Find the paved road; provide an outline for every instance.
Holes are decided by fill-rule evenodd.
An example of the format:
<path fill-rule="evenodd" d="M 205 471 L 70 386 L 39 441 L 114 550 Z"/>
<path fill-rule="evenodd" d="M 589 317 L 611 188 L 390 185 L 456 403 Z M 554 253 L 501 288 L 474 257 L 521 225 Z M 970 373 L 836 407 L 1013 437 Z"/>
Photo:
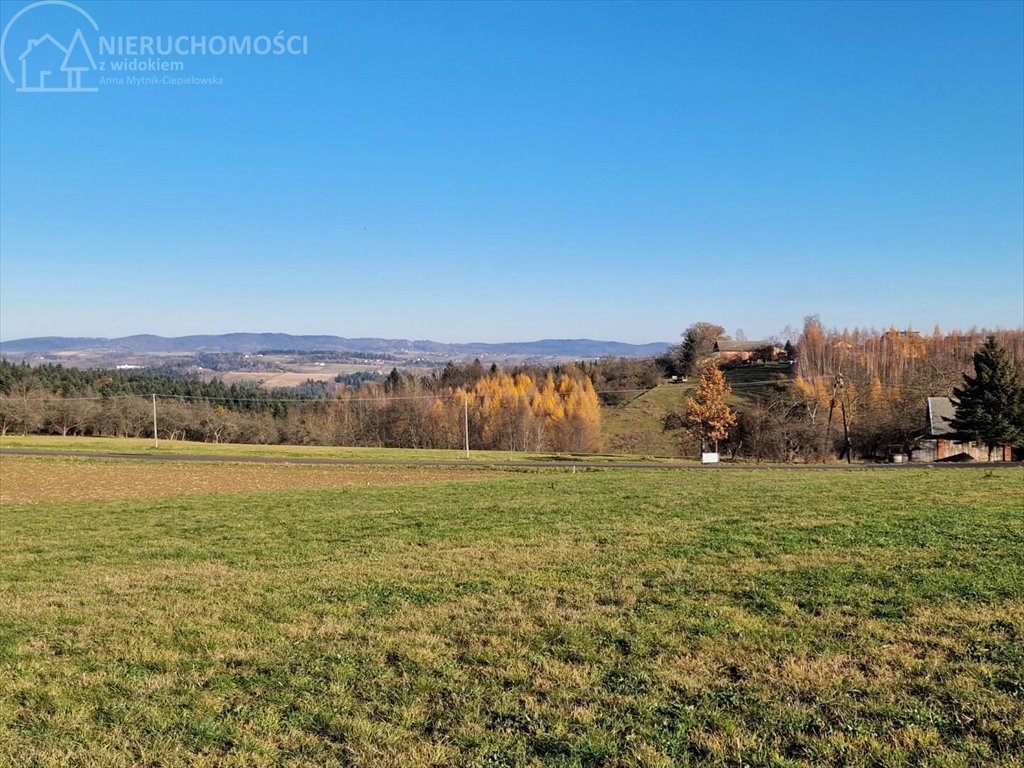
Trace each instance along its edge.
<path fill-rule="evenodd" d="M 857 471 L 884 469 L 934 468 L 941 469 L 986 468 L 1024 466 L 1024 462 L 984 462 L 917 464 L 870 464 L 864 463 L 816 465 L 723 463 L 710 465 L 644 462 L 593 462 L 562 460 L 540 461 L 515 460 L 499 461 L 449 460 L 416 460 L 356 459 L 317 457 L 286 457 L 243 455 L 213 455 L 170 453 L 131 453 L 75 451 L 71 450 L 2 448 L 0 455 L 94 458 L 105 459 L 212 463 L 238 463 L 337 465 L 341 466 L 358 465 L 448 467 L 572 468 L 585 469 L 640 469 L 717 471 L 751 469 L 767 469 Z"/>

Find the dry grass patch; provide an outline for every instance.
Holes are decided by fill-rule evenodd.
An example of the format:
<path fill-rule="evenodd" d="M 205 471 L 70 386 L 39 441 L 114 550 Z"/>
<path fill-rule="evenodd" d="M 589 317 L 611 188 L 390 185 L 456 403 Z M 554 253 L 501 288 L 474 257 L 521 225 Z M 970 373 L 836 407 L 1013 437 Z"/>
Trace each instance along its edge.
<path fill-rule="evenodd" d="M 477 480 L 496 476 L 499 471 L 470 467 L 322 466 L 294 464 L 268 464 L 128 461 L 105 459 L 95 460 L 72 458 L 7 456 L 0 457 L 0 504 L 11 505 L 51 502 L 73 502 L 170 497 L 219 493 L 340 488 Z"/>

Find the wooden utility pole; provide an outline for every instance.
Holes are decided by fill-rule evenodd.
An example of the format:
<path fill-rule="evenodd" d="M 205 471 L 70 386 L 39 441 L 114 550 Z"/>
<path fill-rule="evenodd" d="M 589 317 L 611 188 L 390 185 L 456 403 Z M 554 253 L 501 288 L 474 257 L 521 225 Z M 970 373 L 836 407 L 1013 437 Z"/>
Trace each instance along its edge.
<path fill-rule="evenodd" d="M 831 426 L 835 407 L 838 401 L 843 421 L 844 435 L 844 446 L 839 458 L 841 459 L 845 456 L 848 463 L 852 463 L 852 442 L 850 437 L 847 411 L 845 405 L 845 397 L 841 396 L 845 393 L 845 383 L 842 373 L 837 373 L 834 382 L 830 403 L 826 434 L 826 446 L 831 445 Z"/>
<path fill-rule="evenodd" d="M 156 395 L 154 392 L 152 396 L 153 430 L 154 434 L 154 448 L 158 448 L 158 435 L 157 416 Z"/>
<path fill-rule="evenodd" d="M 831 440 L 831 428 L 835 406 L 837 401 L 837 393 L 841 384 L 842 379 L 842 375 L 838 374 L 834 380 L 833 388 L 830 400 L 829 411 L 827 422 L 826 435 L 826 449 L 830 450 Z"/>
<path fill-rule="evenodd" d="M 464 423 L 465 445 L 466 458 L 470 459 L 469 431 L 468 416 L 468 393 L 464 393 Z"/>
<path fill-rule="evenodd" d="M 852 444 L 849 431 L 847 412 L 845 405 L 845 398 L 840 400 L 841 411 L 843 419 L 844 435 L 844 451 L 848 465 L 852 462 Z"/>

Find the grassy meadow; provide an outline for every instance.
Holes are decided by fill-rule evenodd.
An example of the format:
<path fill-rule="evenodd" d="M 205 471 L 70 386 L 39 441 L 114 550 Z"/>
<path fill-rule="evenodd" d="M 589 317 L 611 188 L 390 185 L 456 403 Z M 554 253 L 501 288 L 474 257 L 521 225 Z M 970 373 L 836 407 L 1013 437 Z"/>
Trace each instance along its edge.
<path fill-rule="evenodd" d="M 0 509 L 0 766 L 343 765 L 369 766 L 1020 765 L 1024 742 L 1024 469 L 842 471 L 741 470 L 732 472 L 615 470 L 500 471 L 460 468 L 427 474 L 368 475 L 363 467 L 314 468 L 330 474 L 242 491 L 223 474 L 204 484 L 203 472 L 306 471 L 298 467 L 167 464 L 182 480 L 131 480 L 142 462 L 2 457 L 0 483 L 35 472 Z M 71 489 L 96 471 L 149 490 L 134 497 L 77 500 Z M 69 498 L 54 500 L 54 461 Z"/>

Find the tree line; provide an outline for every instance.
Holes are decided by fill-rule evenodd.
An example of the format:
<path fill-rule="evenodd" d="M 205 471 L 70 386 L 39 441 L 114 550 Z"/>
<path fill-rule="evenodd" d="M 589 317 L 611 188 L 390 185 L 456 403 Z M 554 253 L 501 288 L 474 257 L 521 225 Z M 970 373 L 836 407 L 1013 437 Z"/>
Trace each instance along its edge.
<path fill-rule="evenodd" d="M 136 395 L 176 396 L 193 400 L 215 402 L 232 411 L 255 413 L 268 413 L 273 416 L 283 416 L 287 411 L 287 399 L 314 399 L 315 394 L 307 395 L 300 391 L 267 389 L 245 384 L 225 384 L 219 379 L 206 380 L 170 369 L 122 370 L 76 368 L 53 364 L 32 365 L 0 359 L 0 395 L 32 399 L 47 397 L 82 398 L 88 397 L 109 398 Z"/>
<path fill-rule="evenodd" d="M 816 461 L 832 457 L 882 459 L 894 453 L 910 453 L 925 427 L 925 404 L 928 397 L 953 397 L 974 369 L 976 354 L 988 344 L 1001 349 L 1010 378 L 1024 382 L 1024 330 L 995 330 L 943 331 L 937 327 L 929 334 L 897 329 L 826 329 L 817 315 L 807 317 L 792 349 L 794 362 L 791 383 L 772 387 L 739 414 L 738 424 L 730 439 L 731 450 L 755 459 Z"/>
<path fill-rule="evenodd" d="M 678 456 L 716 447 L 734 457 L 754 460 L 815 462 L 835 458 L 883 459 L 896 452 L 909 453 L 924 430 L 926 397 L 943 396 L 975 403 L 961 411 L 959 430 L 985 440 L 998 433 L 1020 443 L 1024 416 L 1024 330 L 931 332 L 826 329 L 817 316 L 810 316 L 791 338 L 770 340 L 774 346 L 785 347 L 790 363 L 774 367 L 778 379 L 748 390 L 740 407 L 729 408 L 730 388 L 718 369 L 760 362 L 724 363 L 711 354 L 716 340 L 724 338 L 722 326 L 705 322 L 692 324 L 678 345 L 656 360 L 606 359 L 554 366 L 485 367 L 480 361 L 449 365 L 419 376 L 393 368 L 389 375 L 346 376 L 335 382 L 310 382 L 297 388 L 271 390 L 150 370 L 112 371 L 0 362 L 0 434 L 31 432 L 66 435 L 152 436 L 152 394 L 158 394 L 158 431 L 162 439 L 421 448 L 462 448 L 467 429 L 473 449 L 592 452 L 601 449 L 602 407 L 622 406 L 671 375 L 701 375 L 698 392 L 665 417 L 663 429 L 677 438 Z M 986 348 L 990 359 L 979 373 L 977 355 Z M 1009 403 L 993 418 L 993 401 Z"/>
<path fill-rule="evenodd" d="M 419 377 L 394 369 L 384 380 L 362 380 L 328 393 L 318 386 L 272 390 L 143 372 L 76 369 L 55 365 L 31 366 L 0 361 L 0 434 L 23 433 L 94 436 L 153 437 L 152 394 L 158 395 L 157 426 L 159 438 L 219 442 L 308 444 L 422 448 L 463 448 L 468 427 L 470 445 L 477 449 L 592 452 L 600 449 L 601 406 L 590 376 L 579 366 L 525 367 L 506 372 L 493 366 L 488 370 L 477 360 L 467 365 L 448 364 L 443 370 Z"/>

